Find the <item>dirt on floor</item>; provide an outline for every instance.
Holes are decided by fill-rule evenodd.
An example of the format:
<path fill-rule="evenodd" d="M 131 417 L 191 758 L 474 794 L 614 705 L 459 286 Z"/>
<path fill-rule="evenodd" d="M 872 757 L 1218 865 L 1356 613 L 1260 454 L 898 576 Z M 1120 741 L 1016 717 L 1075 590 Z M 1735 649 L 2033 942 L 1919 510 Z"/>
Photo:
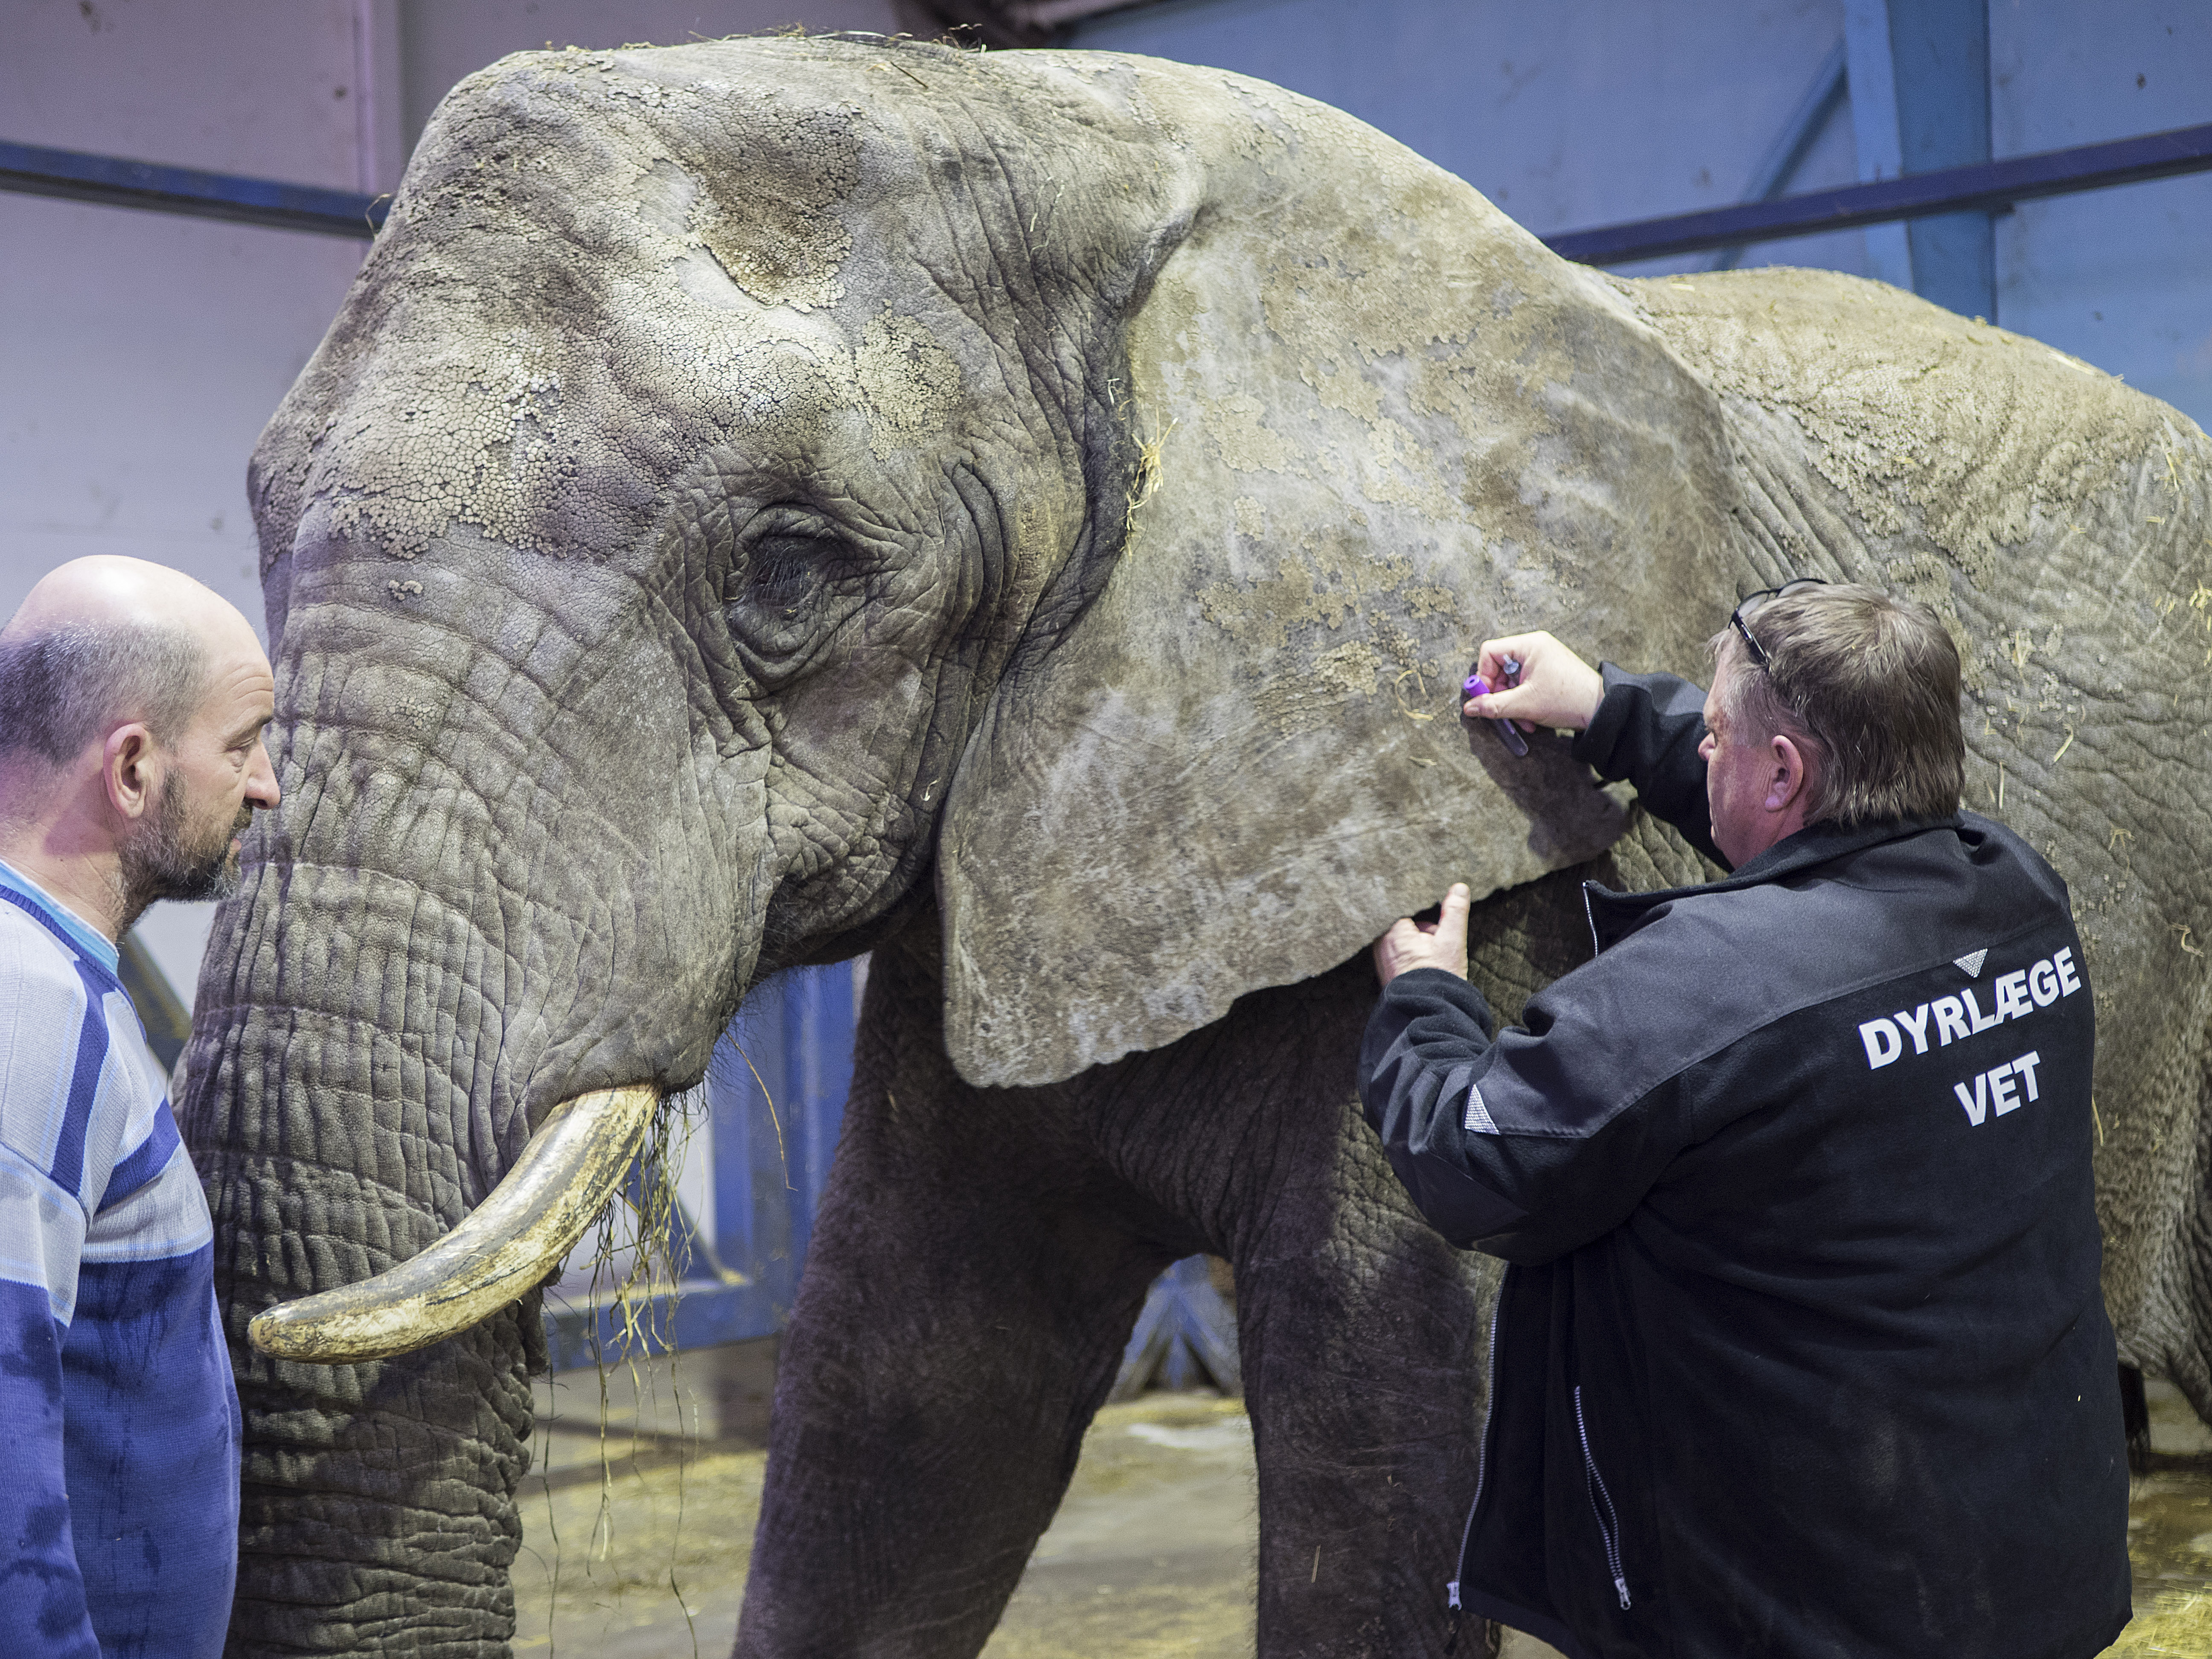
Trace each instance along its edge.
<path fill-rule="evenodd" d="M 2105 1659 L 2212 1659 L 2212 1431 L 2197 1419 L 2184 1399 L 2169 1385 L 2154 1382 L 2146 1386 L 2151 1410 L 2151 1468 L 2132 1485 L 2130 1527 L 2135 1618 Z"/>
<path fill-rule="evenodd" d="M 524 1492 L 524 1551 L 516 1565 L 517 1653 L 595 1659 L 721 1659 L 732 1642 L 760 1498 L 775 1345 L 770 1341 L 692 1352 L 635 1366 L 563 1373 L 539 1384 L 537 1456 Z M 1200 1394 L 1153 1394 L 1098 1414 L 1069 1492 L 985 1651 L 985 1659 L 1236 1659 L 1254 1650 L 1255 1478 L 1249 1427 L 1240 1401 Z M 2134 1485 L 2130 1525 L 2136 1618 L 2105 1659 L 2212 1659 L 2212 1436 L 2172 1389 L 2152 1384 L 2153 1468 Z M 1558 1659 L 1551 1648 L 1516 1632 L 1507 1637 L 1506 1659 Z"/>
<path fill-rule="evenodd" d="M 772 1345 L 744 1344 L 608 1371 L 602 1434 L 601 1378 L 595 1371 L 564 1373 L 539 1386 L 537 1455 L 523 1492 L 524 1551 L 515 1567 L 518 1655 L 570 1654 L 580 1659 L 722 1659 L 734 1634 L 762 1486 Z M 1081 1659 L 1118 1654 L 1138 1659 L 1229 1659 L 1252 1652 L 1255 1516 L 1251 1436 L 1241 1401 L 1195 1394 L 1154 1394 L 1098 1413 L 1069 1492 L 985 1651 L 986 1659 Z"/>

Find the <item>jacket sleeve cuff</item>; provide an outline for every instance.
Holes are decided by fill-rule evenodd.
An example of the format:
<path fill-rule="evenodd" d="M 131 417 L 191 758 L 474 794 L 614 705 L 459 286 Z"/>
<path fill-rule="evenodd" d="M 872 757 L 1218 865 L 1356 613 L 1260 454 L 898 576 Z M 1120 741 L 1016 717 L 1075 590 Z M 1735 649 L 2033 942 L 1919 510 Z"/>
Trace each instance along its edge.
<path fill-rule="evenodd" d="M 1631 696 L 1625 686 L 1621 671 L 1609 660 L 1599 665 L 1604 691 L 1600 703 L 1585 730 L 1576 735 L 1569 747 L 1572 758 L 1589 765 L 1607 781 L 1617 781 L 1621 775 L 1616 769 L 1616 754 L 1631 713 Z"/>
<path fill-rule="evenodd" d="M 1461 1121 L 1471 1082 L 1488 1064 L 1495 1023 L 1480 991 L 1466 980 L 1441 970 L 1419 969 L 1400 975 L 1384 988 L 1363 1042 L 1358 1075 L 1364 1110 L 1394 1171 L 1419 1211 L 1447 1240 L 1462 1248 L 1512 1224 L 1523 1212 L 1468 1171 L 1462 1144 L 1467 1132 Z"/>
<path fill-rule="evenodd" d="M 1638 771 L 1650 767 L 1685 714 L 1695 712 L 1701 742 L 1703 693 L 1689 683 L 1668 674 L 1634 675 L 1607 660 L 1599 665 L 1605 693 L 1587 728 L 1574 738 L 1570 751 L 1574 758 L 1591 766 L 1607 781 L 1635 781 Z"/>
<path fill-rule="evenodd" d="M 1725 869 L 1729 865 L 1712 840 L 1705 763 L 1699 750 L 1706 732 L 1702 713 L 1706 694 L 1695 684 L 1668 673 L 1631 674 L 1607 661 L 1600 667 L 1606 692 L 1587 729 L 1577 738 L 1569 752 L 1608 781 L 1629 781 L 1649 811 L 1676 829 L 1700 854 Z"/>
<path fill-rule="evenodd" d="M 1388 1053 L 1417 1021 L 1422 1026 L 1416 1041 L 1432 1049 L 1438 1044 L 1458 1055 L 1480 1054 L 1487 1049 L 1495 1034 L 1496 1020 L 1480 991 L 1466 978 L 1437 969 L 1415 969 L 1399 975 L 1385 987 L 1367 1024 L 1358 1059 L 1357 1080 L 1364 1101 Z"/>

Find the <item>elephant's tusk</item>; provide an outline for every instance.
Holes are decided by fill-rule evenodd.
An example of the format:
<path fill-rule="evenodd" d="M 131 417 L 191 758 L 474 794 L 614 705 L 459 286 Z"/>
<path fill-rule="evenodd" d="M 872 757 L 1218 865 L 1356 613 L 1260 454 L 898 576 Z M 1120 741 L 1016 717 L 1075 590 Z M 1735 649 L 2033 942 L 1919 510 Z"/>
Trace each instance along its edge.
<path fill-rule="evenodd" d="M 449 1233 L 416 1256 L 372 1279 L 271 1307 L 252 1319 L 247 1334 L 252 1347 L 271 1357 L 321 1364 L 354 1363 L 404 1354 L 466 1329 L 524 1294 L 551 1273 L 616 1191 L 658 1106 L 658 1092 L 647 1085 L 633 1085 L 582 1095 L 555 1106 L 490 1195 Z"/>

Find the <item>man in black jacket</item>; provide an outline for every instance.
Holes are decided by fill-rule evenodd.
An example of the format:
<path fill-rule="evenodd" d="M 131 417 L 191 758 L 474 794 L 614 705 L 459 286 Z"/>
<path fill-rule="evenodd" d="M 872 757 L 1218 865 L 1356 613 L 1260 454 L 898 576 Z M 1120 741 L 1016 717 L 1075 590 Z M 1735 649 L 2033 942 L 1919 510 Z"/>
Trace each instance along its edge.
<path fill-rule="evenodd" d="M 2092 1180 L 2092 1000 L 2063 882 L 2003 826 L 1959 809 L 1963 761 L 1956 650 L 1933 615 L 1867 587 L 1805 582 L 1747 601 L 1717 637 L 1712 696 L 1670 676 L 1595 672 L 1547 634 L 1486 643 L 1481 672 L 1517 657 L 1522 684 L 1468 702 L 1468 714 L 1583 730 L 1573 750 L 1733 872 L 1706 886 L 1626 896 L 1585 885 L 1595 958 L 1538 994 L 1503 1035 L 1466 975 L 1467 889 L 1455 886 L 1431 930 L 1402 920 L 1376 946 L 1383 989 L 1359 1058 L 1365 1111 L 1421 1212 L 1452 1243 L 1504 1257 L 1480 1476 L 1449 1601 L 1589 1659 L 2088 1659 L 2128 1620 L 2127 1486 L 2114 1340 L 2102 1303 Z"/>

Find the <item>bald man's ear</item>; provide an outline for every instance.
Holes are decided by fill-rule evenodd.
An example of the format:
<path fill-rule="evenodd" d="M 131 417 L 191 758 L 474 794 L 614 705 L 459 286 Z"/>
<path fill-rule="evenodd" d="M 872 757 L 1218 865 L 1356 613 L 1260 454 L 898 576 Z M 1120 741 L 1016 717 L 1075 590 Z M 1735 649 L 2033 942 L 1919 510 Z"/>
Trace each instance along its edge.
<path fill-rule="evenodd" d="M 110 732 L 102 750 L 102 781 L 110 807 L 126 822 L 135 822 L 150 812 L 158 799 L 166 769 L 166 756 L 149 728 L 141 722 L 130 722 Z"/>

